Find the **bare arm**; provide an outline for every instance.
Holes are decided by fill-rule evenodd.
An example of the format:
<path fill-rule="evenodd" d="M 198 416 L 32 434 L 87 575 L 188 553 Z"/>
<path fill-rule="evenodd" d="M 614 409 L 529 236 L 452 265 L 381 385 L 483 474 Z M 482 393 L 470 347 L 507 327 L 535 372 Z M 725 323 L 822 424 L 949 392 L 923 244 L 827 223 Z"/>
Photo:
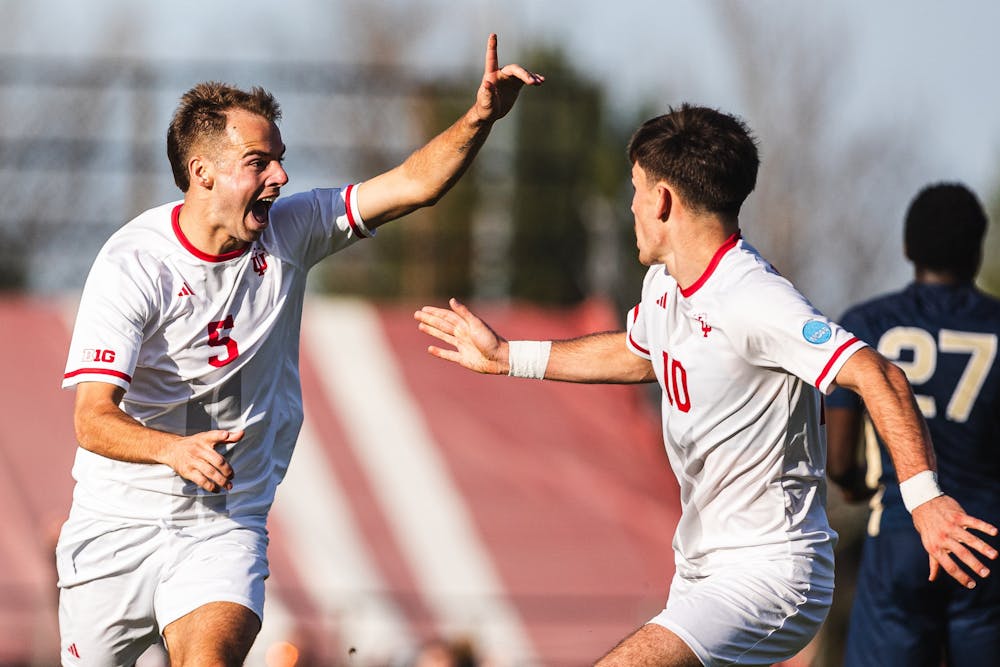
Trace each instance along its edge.
<path fill-rule="evenodd" d="M 903 481 L 924 470 L 933 470 L 935 465 L 926 424 L 919 412 L 905 375 L 902 371 L 871 348 L 864 348 L 853 355 L 844 365 L 835 379 L 837 385 L 854 391 L 861 396 L 876 428 L 889 449 L 899 480 Z"/>
<path fill-rule="evenodd" d="M 625 384 L 651 382 L 656 379 L 651 362 L 630 352 L 626 344 L 626 333 L 622 331 L 589 334 L 577 339 L 554 341 L 544 379 L 572 382 Z"/>
<path fill-rule="evenodd" d="M 515 64 L 498 67 L 496 35 L 490 35 L 487 46 L 483 79 L 472 107 L 449 128 L 412 154 L 399 166 L 359 185 L 358 192 L 358 207 L 366 226 L 372 229 L 421 207 L 433 204 L 450 189 L 466 170 L 485 141 L 494 122 L 506 115 L 513 105 L 523 85 L 540 85 L 545 79 Z"/>
<path fill-rule="evenodd" d="M 921 472 L 934 469 L 935 461 L 926 424 L 919 412 L 907 379 L 902 371 L 871 348 L 865 348 L 854 354 L 842 367 L 836 378 L 837 385 L 856 391 L 861 396 L 876 428 L 887 446 L 897 472 L 898 479 L 902 482 Z M 974 572 L 985 577 L 990 573 L 971 550 L 994 559 L 998 553 L 969 530 L 973 529 L 992 535 L 997 535 L 997 528 L 965 513 L 959 504 L 949 496 L 941 495 L 913 508 L 912 518 L 930 558 L 930 579 L 935 579 L 940 567 L 966 587 L 972 588 L 976 583 L 958 565 L 952 556 L 963 562 Z"/>
<path fill-rule="evenodd" d="M 635 383 L 654 381 L 655 376 L 650 362 L 630 352 L 626 346 L 624 332 L 602 332 L 573 339 L 553 342 L 544 379 L 584 383 Z M 451 298 L 449 309 L 426 306 L 414 314 L 420 330 L 446 343 L 451 349 L 429 345 L 428 353 L 480 373 L 491 374 L 507 374 L 510 370 L 508 341 L 494 332 L 489 326 L 458 301 Z"/>
<path fill-rule="evenodd" d="M 118 408 L 125 391 L 115 385 L 99 382 L 87 382 L 77 385 L 74 415 L 74 423 L 79 444 L 83 448 L 111 459 L 135 463 L 158 463 L 167 465 L 184 478 L 211 492 L 232 488 L 233 470 L 222 454 L 215 450 L 215 446 L 240 440 L 244 431 L 213 430 L 184 437 L 145 427 Z"/>

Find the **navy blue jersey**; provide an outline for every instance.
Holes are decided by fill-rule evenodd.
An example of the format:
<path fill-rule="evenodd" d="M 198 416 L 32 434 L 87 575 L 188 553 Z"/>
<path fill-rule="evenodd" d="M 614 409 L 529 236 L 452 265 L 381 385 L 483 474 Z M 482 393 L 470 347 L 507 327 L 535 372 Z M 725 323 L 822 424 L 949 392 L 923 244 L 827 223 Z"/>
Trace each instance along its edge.
<path fill-rule="evenodd" d="M 900 292 L 883 296 L 849 309 L 840 324 L 905 370 L 930 430 L 937 460 L 939 484 L 944 492 L 957 500 L 969 514 L 995 524 L 1000 520 L 1000 360 L 997 349 L 1000 336 L 1000 301 L 983 294 L 971 284 L 952 286 L 913 283 Z M 913 526 L 903 505 L 894 468 L 883 442 L 879 442 L 882 464 L 881 482 L 884 486 L 882 528 L 887 529 L 902 523 Z M 829 407 L 860 407 L 858 395 L 839 388 L 826 399 Z"/>
<path fill-rule="evenodd" d="M 1000 664 L 1000 580 L 995 572 L 985 579 L 977 579 L 976 588 L 969 590 L 942 572 L 934 581 L 928 581 L 928 558 L 917 532 L 912 526 L 908 529 L 888 530 L 866 539 L 849 622 L 844 663 L 844 667 L 980 667 Z M 998 539 L 986 537 L 986 541 L 997 548 Z M 984 560 L 994 570 L 994 564 Z"/>

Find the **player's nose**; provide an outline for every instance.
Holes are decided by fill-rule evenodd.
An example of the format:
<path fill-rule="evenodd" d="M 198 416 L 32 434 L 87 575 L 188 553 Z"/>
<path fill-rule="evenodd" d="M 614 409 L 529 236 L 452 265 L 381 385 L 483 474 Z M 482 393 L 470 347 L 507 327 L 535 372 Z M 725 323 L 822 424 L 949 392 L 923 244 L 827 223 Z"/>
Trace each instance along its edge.
<path fill-rule="evenodd" d="M 288 174 L 283 165 L 278 161 L 272 162 L 271 172 L 268 177 L 267 181 L 269 185 L 281 187 L 287 184 L 289 180 Z"/>

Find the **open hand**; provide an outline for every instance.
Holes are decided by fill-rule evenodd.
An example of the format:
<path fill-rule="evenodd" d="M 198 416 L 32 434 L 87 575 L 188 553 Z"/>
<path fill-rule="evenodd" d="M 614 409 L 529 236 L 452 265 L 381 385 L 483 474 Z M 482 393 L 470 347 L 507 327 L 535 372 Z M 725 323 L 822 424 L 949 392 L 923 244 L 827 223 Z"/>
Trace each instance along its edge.
<path fill-rule="evenodd" d="M 449 299 L 450 310 L 426 305 L 414 314 L 414 318 L 419 322 L 418 329 L 450 345 L 453 349 L 446 349 L 435 346 L 428 346 L 428 352 L 432 355 L 458 364 L 468 369 L 485 374 L 505 374 L 509 370 L 507 341 L 494 332 L 490 327 L 456 299 Z"/>
<path fill-rule="evenodd" d="M 954 499 L 946 495 L 942 495 L 913 508 L 912 518 L 929 555 L 930 573 L 929 579 L 934 580 L 942 568 L 966 588 L 973 588 L 976 582 L 957 564 L 956 559 L 969 567 L 971 571 L 982 577 L 988 576 L 990 571 L 980 560 L 975 551 L 992 560 L 998 556 L 995 549 L 971 532 L 970 528 L 992 536 L 997 535 L 997 527 L 968 515 Z"/>

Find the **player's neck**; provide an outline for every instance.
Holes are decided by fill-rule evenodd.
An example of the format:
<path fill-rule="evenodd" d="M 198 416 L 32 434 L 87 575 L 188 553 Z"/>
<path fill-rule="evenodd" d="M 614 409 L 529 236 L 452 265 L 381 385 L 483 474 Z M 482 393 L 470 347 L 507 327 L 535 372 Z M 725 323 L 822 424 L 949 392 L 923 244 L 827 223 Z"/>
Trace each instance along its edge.
<path fill-rule="evenodd" d="M 225 224 L 221 221 L 219 216 L 205 200 L 194 197 L 186 197 L 184 204 L 179 214 L 178 223 L 188 242 L 200 251 L 209 255 L 220 256 L 243 248 L 248 244 L 233 237 L 227 233 Z"/>
<path fill-rule="evenodd" d="M 915 272 L 915 281 L 922 284 L 955 286 L 970 282 L 970 279 L 959 276 L 952 271 L 942 270 L 934 270 L 923 267 L 916 267 Z"/>
<path fill-rule="evenodd" d="M 737 219 L 723 219 L 716 216 L 704 216 L 697 219 L 693 219 L 683 226 L 680 234 L 672 245 L 670 254 L 665 262 L 667 270 L 683 289 L 697 282 L 703 275 L 722 245 L 739 230 Z"/>

